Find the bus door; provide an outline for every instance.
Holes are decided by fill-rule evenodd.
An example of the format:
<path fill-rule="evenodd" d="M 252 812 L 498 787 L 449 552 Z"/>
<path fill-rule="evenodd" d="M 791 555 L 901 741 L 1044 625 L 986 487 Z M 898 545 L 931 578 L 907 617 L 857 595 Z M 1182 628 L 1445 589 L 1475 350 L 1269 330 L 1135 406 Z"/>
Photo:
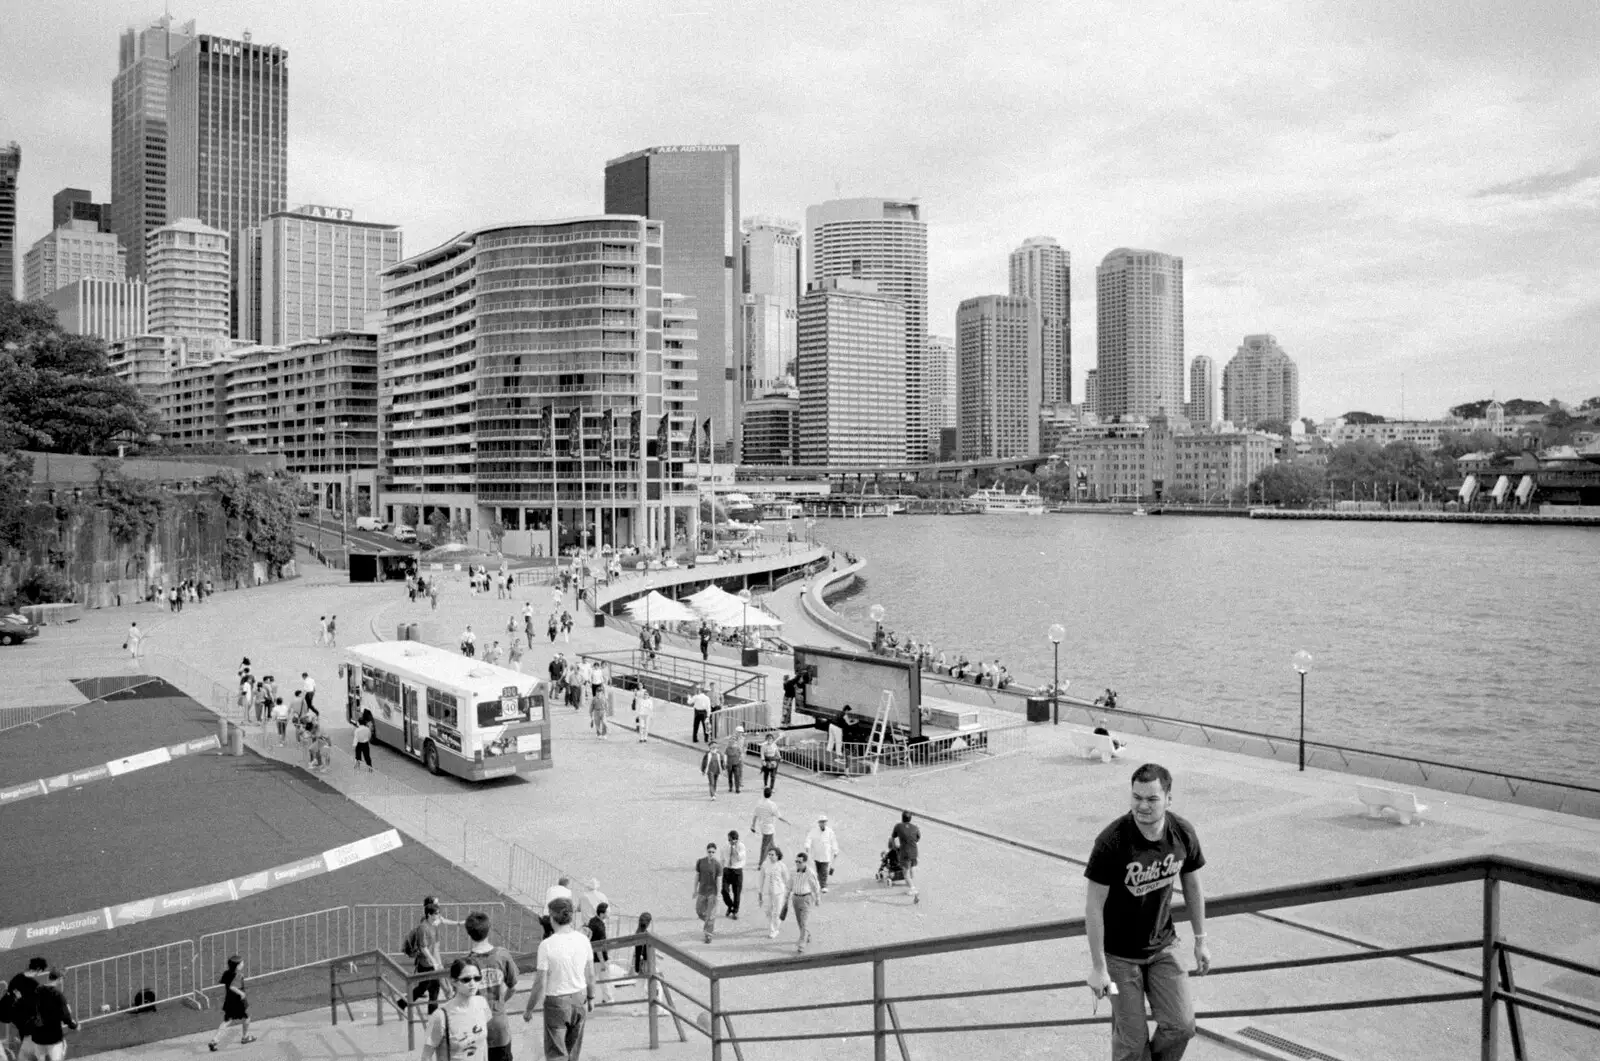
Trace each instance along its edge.
<path fill-rule="evenodd" d="M 403 745 L 404 749 L 408 754 L 421 755 L 427 727 L 420 724 L 418 716 L 419 706 L 423 698 L 420 687 L 410 682 L 401 682 Z"/>

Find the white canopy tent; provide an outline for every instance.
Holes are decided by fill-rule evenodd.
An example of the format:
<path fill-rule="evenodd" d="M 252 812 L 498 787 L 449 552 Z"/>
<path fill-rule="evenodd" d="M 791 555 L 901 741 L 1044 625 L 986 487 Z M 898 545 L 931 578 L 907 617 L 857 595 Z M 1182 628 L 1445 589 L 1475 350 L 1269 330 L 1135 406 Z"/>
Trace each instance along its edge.
<path fill-rule="evenodd" d="M 637 621 L 649 623 L 660 622 L 690 622 L 699 618 L 696 612 L 678 601 L 666 597 L 654 589 L 644 596 L 628 602 L 625 607 L 631 618 Z"/>
<path fill-rule="evenodd" d="M 740 598 L 715 586 L 710 586 L 686 599 L 700 616 L 719 625 L 731 627 L 771 628 L 783 626 L 782 622 L 753 605 L 747 607 Z"/>

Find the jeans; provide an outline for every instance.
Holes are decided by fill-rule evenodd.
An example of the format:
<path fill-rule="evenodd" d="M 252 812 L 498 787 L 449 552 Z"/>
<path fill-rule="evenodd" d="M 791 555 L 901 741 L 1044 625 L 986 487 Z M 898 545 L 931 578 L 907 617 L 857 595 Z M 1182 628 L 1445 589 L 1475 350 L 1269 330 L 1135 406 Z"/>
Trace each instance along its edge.
<path fill-rule="evenodd" d="M 744 869 L 724 868 L 722 876 L 722 887 L 721 896 L 729 917 L 737 917 L 740 910 L 743 887 Z"/>
<path fill-rule="evenodd" d="M 774 789 L 778 770 L 777 763 L 763 763 L 761 768 L 762 784 L 763 789 Z"/>
<path fill-rule="evenodd" d="M 828 880 L 830 863 L 823 861 L 815 861 L 812 863 L 816 870 L 819 883 L 822 888 L 826 889 Z"/>
<path fill-rule="evenodd" d="M 816 902 L 816 897 L 808 893 L 803 894 L 795 894 L 791 896 L 791 904 L 799 933 L 799 944 L 803 947 L 811 938 L 809 927 L 809 918 Z"/>
<path fill-rule="evenodd" d="M 418 982 L 413 987 L 411 998 L 413 1002 L 425 996 L 429 999 L 428 1012 L 429 1016 L 437 1009 L 441 991 L 441 981 L 437 979 L 431 979 Z M 418 967 L 417 972 L 432 971 Z"/>
<path fill-rule="evenodd" d="M 727 785 L 730 792 L 735 793 L 742 793 L 742 763 L 735 759 L 730 758 L 727 771 Z"/>
<path fill-rule="evenodd" d="M 586 1015 L 586 992 L 575 992 L 567 995 L 547 995 L 544 1004 L 545 1055 L 546 1059 L 566 1059 L 578 1061 L 583 1040 Z"/>
<path fill-rule="evenodd" d="M 1177 956 L 1178 943 L 1155 955 L 1139 961 L 1106 955 L 1107 972 L 1118 988 L 1119 994 L 1111 997 L 1113 1041 L 1113 1061 L 1179 1061 L 1184 1055 L 1188 1042 L 1196 1033 L 1193 1004 L 1189 993 L 1187 973 Z M 1157 1026 L 1154 1035 L 1149 1034 L 1146 1019 L 1146 998 Z"/>
<path fill-rule="evenodd" d="M 695 897 L 695 907 L 696 915 L 703 923 L 703 931 L 708 938 L 714 933 L 718 895 L 714 892 L 711 893 L 697 893 Z"/>

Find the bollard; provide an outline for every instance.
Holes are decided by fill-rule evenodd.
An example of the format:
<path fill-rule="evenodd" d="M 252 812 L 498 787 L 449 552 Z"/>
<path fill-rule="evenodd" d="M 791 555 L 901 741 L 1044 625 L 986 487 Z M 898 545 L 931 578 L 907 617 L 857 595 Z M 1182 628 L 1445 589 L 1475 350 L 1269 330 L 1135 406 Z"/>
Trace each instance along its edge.
<path fill-rule="evenodd" d="M 219 752 L 228 746 L 230 727 L 229 721 L 225 718 L 219 718 L 219 727 L 218 731 L 219 743 Z"/>
<path fill-rule="evenodd" d="M 229 747 L 230 754 L 236 757 L 241 757 L 245 754 L 244 745 L 244 726 L 235 724 L 231 729 Z"/>

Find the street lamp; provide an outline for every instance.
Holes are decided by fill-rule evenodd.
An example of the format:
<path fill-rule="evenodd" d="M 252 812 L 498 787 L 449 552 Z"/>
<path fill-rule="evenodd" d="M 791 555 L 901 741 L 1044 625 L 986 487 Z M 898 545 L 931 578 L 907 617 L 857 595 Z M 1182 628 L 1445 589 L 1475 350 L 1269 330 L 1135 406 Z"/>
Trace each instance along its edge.
<path fill-rule="evenodd" d="M 1052 714 L 1053 724 L 1059 725 L 1059 693 L 1060 689 L 1059 672 L 1059 652 L 1061 643 L 1064 638 L 1065 630 L 1061 624 L 1057 623 L 1049 627 L 1048 636 L 1053 646 L 1054 660 L 1054 678 L 1052 686 Z"/>
<path fill-rule="evenodd" d="M 873 649 L 876 653 L 882 650 L 883 640 L 883 632 L 882 623 L 885 613 L 884 607 L 880 604 L 874 604 L 869 609 L 869 615 L 875 625 L 875 633 L 873 643 Z"/>
<path fill-rule="evenodd" d="M 313 513 L 318 528 L 318 555 L 321 560 L 324 552 L 323 533 L 323 509 L 325 508 L 326 492 L 319 499 Z M 326 426 L 320 426 L 313 429 L 318 437 L 318 469 L 322 472 L 325 458 L 326 434 Z"/>
<path fill-rule="evenodd" d="M 747 647 L 750 642 L 748 619 L 748 607 L 752 598 L 751 591 L 747 587 L 740 590 L 737 595 L 741 602 L 743 611 L 743 624 L 741 632 L 744 643 Z"/>
<path fill-rule="evenodd" d="M 1305 767 L 1305 678 L 1312 665 L 1313 659 L 1312 655 L 1303 649 L 1294 654 L 1292 664 L 1300 679 L 1300 714 L 1299 737 L 1299 768 L 1302 772 Z"/>

